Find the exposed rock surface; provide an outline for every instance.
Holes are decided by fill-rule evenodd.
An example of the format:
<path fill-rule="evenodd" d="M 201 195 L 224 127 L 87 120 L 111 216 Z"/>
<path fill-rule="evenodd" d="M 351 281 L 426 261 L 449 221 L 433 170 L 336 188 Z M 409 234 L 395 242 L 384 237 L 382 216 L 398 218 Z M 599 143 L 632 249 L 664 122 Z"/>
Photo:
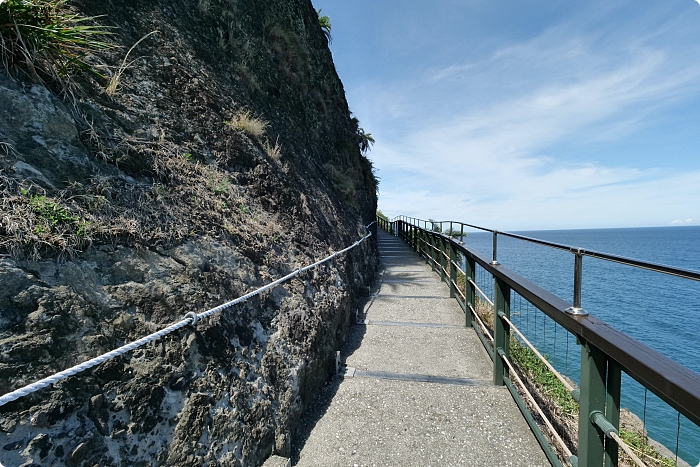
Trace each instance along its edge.
<path fill-rule="evenodd" d="M 85 76 L 77 80 L 76 100 L 60 99 L 56 89 L 0 76 L 0 187 L 2 194 L 0 241 L 0 395 L 146 335 L 193 311 L 199 312 L 243 294 L 357 241 L 376 210 L 375 182 L 369 162 L 358 153 L 357 134 L 314 9 L 308 0 L 107 1 L 78 6 L 87 15 L 107 15 L 102 21 L 119 27 L 112 39 L 125 47 L 96 58 L 115 72 L 131 44 L 155 29 L 134 53 L 135 62 L 124 72 L 117 95 L 106 95 L 103 82 Z M 7 467 L 37 465 L 99 466 L 260 466 L 270 454 L 290 455 L 290 435 L 302 411 L 325 383 L 363 289 L 372 279 L 376 257 L 372 241 L 265 294 L 102 365 L 0 408 L 0 462 Z M 265 136 L 251 136 L 224 123 L 246 108 L 269 123 Z M 277 142 L 282 154 L 268 151 Z"/>

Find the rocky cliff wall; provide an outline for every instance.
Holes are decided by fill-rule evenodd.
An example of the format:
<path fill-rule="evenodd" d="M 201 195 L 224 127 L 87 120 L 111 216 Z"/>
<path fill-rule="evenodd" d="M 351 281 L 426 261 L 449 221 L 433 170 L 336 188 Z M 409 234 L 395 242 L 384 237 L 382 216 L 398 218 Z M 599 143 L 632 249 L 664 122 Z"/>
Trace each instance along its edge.
<path fill-rule="evenodd" d="M 243 294 L 356 241 L 375 214 L 377 186 L 368 161 L 358 153 L 357 122 L 352 120 L 314 9 L 308 0 L 249 0 L 105 1 L 72 6 L 85 15 L 102 15 L 100 22 L 117 27 L 111 40 L 122 47 L 88 58 L 109 77 L 117 73 L 129 47 L 154 30 L 132 51 L 115 93 L 106 93 L 107 81 L 83 73 L 64 84 L 30 82 L 22 73 L 0 76 L 0 183 L 2 210 L 0 241 L 0 393 L 4 393 L 153 332 L 193 311 L 199 312 Z M 271 453 L 288 454 L 296 420 L 327 378 L 364 286 L 371 282 L 376 259 L 374 244 L 370 242 L 272 291 L 38 393 L 0 407 L 0 462 L 5 465 L 132 466 L 259 466 Z M 258 134 L 227 123 L 247 113 L 268 126 Z"/>

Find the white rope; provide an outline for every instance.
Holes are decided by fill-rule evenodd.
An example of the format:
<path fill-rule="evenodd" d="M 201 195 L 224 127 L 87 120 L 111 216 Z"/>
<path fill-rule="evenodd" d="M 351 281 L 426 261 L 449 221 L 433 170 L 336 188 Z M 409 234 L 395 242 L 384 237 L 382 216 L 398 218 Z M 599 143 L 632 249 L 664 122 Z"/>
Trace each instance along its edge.
<path fill-rule="evenodd" d="M 553 437 L 568 459 L 572 458 L 572 453 L 553 426 L 533 397 L 513 367 L 509 359 L 504 356 L 502 359 L 509 369 L 511 374 L 520 386 L 531 405 L 533 405 L 536 410 L 545 423 Z M 499 354 L 494 357 L 499 359 Z"/>
<path fill-rule="evenodd" d="M 243 302 L 292 278 L 304 272 L 328 261 L 358 246 L 372 235 L 371 230 L 368 234 L 350 246 L 308 266 L 299 268 L 293 272 L 252 292 L 199 314 L 192 312 L 187 313 L 183 319 L 161 330 L 99 356 L 6 394 L 0 397 L 0 406 L 4 405 L 88 369 L 149 343 L 190 324 L 194 325 L 201 319 L 212 315 L 236 304 Z M 373 222 L 365 227 L 368 231 Z"/>
<path fill-rule="evenodd" d="M 622 448 L 625 453 L 633 460 L 638 467 L 647 467 L 645 463 L 633 452 L 631 447 L 626 444 L 615 432 L 612 432 L 608 435 L 615 440 L 620 448 Z"/>
<path fill-rule="evenodd" d="M 566 380 L 549 362 L 530 342 L 518 329 L 509 319 L 504 316 L 500 317 L 509 324 L 512 330 L 516 332 L 524 342 L 536 355 L 548 368 L 555 376 L 566 388 L 570 392 L 574 390 L 573 386 L 569 383 Z"/>
<path fill-rule="evenodd" d="M 495 307 L 493 302 L 477 285 L 471 278 L 468 278 L 469 282 L 474 286 L 476 290 L 491 306 L 491 307 Z"/>
<path fill-rule="evenodd" d="M 464 293 L 464 292 L 461 291 L 457 284 L 453 281 L 451 281 L 454 286 L 455 290 L 457 291 L 464 301 L 466 301 L 466 297 Z"/>
<path fill-rule="evenodd" d="M 488 336 L 489 340 L 493 342 L 494 339 L 481 319 L 476 311 L 471 304 L 468 304 L 469 307 L 477 321 L 480 326 L 485 334 Z"/>

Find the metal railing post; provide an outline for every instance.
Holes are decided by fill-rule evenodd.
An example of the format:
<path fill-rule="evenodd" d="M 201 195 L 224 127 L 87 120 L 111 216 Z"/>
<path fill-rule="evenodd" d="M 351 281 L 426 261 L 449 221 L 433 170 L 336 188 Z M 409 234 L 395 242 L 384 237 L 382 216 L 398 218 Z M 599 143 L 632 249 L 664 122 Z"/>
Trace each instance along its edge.
<path fill-rule="evenodd" d="M 621 367 L 614 361 L 609 359 L 608 362 L 606 410 L 605 413 L 606 419 L 611 423 L 613 427 L 619 431 L 620 410 L 621 374 Z M 605 448 L 606 453 L 605 460 L 606 467 L 613 467 L 618 465 L 618 444 L 608 439 L 607 438 Z"/>
<path fill-rule="evenodd" d="M 589 314 L 581 307 L 581 296 L 582 274 L 582 260 L 583 256 L 579 248 L 575 253 L 574 278 L 573 306 L 566 309 L 566 313 L 576 316 L 585 316 Z"/>
<path fill-rule="evenodd" d="M 420 230 L 418 231 L 419 239 L 419 253 L 422 258 L 426 260 L 426 263 L 430 262 L 428 260 L 426 246 L 426 241 L 427 243 L 425 232 L 424 230 Z"/>
<path fill-rule="evenodd" d="M 454 298 L 456 293 L 455 289 L 455 285 L 457 280 L 457 270 L 456 266 L 457 256 L 455 250 L 452 245 L 452 242 L 448 240 L 449 252 L 449 257 L 450 269 L 449 267 L 450 275 L 450 281 L 449 286 L 450 294 L 450 298 Z"/>
<path fill-rule="evenodd" d="M 510 286 L 505 282 L 500 279 L 496 278 L 495 283 L 494 330 L 494 357 L 493 361 L 494 365 L 494 385 L 499 386 L 504 385 L 505 366 L 503 360 L 499 354 L 499 348 L 507 358 L 509 357 L 510 327 L 500 316 L 510 319 Z"/>
<path fill-rule="evenodd" d="M 416 250 L 419 255 L 419 256 L 423 257 L 422 250 L 422 231 L 417 227 L 415 228 L 416 244 Z"/>
<path fill-rule="evenodd" d="M 423 241 L 422 241 L 424 257 L 426 261 L 426 263 L 431 264 L 430 260 L 428 244 L 429 241 L 427 232 L 424 229 L 422 232 Z"/>
<path fill-rule="evenodd" d="M 466 257 L 465 266 L 465 291 L 466 305 L 466 327 L 472 327 L 472 323 L 474 320 L 474 316 L 472 315 L 472 311 L 469 305 L 476 311 L 476 291 L 473 283 L 471 282 L 476 280 L 476 267 L 475 260 L 470 257 Z"/>
<path fill-rule="evenodd" d="M 604 434 L 600 429 L 591 419 L 591 413 L 595 411 L 605 413 L 605 408 L 607 396 L 606 385 L 606 355 L 599 349 L 585 341 L 581 339 L 581 363 L 580 384 L 578 458 L 578 466 L 602 466 L 604 462 Z"/>
<path fill-rule="evenodd" d="M 431 265 L 432 271 L 436 271 L 436 262 L 437 264 L 436 258 L 437 254 L 436 253 L 436 247 L 435 234 L 436 233 L 432 232 L 429 234 L 430 240 L 430 251 Z"/>
<path fill-rule="evenodd" d="M 413 250 L 415 251 L 416 249 L 416 239 L 415 232 L 416 234 L 415 228 L 412 223 L 409 228 L 411 242 L 410 244 Z"/>
<path fill-rule="evenodd" d="M 497 240 L 498 232 L 494 230 L 493 233 L 493 241 L 492 256 L 492 260 L 491 264 L 495 265 L 499 264 L 497 260 Z"/>
<path fill-rule="evenodd" d="M 441 265 L 440 272 L 441 280 L 446 282 L 446 272 L 447 266 L 446 253 L 446 246 L 444 240 L 441 236 L 437 236 L 440 248 L 439 250 L 440 260 L 440 267 Z"/>

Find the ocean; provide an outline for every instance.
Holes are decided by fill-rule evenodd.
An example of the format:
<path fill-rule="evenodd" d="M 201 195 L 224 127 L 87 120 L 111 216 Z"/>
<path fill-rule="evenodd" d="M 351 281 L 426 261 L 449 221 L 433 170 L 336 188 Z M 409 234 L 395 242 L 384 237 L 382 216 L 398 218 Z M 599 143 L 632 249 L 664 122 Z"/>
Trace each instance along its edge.
<path fill-rule="evenodd" d="M 700 374 L 700 283 L 588 257 L 583 257 L 582 306 L 586 311 L 686 367 Z M 700 226 L 565 230 L 514 232 L 527 236 L 569 245 L 692 270 L 700 270 Z M 693 466 L 700 464 L 700 429 L 677 412 L 623 373 L 621 406 L 628 408 L 645 421 L 650 437 L 662 443 L 672 452 Z M 498 262 L 571 303 L 573 295 L 574 254 L 499 235 L 497 248 Z M 512 320 L 530 340 L 554 362 L 556 368 L 578 382 L 580 352 L 574 340 L 565 331 L 521 300 L 515 299 L 511 306 Z M 492 257 L 492 233 L 469 231 L 465 240 L 466 245 Z M 492 290 L 491 280 L 484 274 L 476 279 L 488 290 Z"/>

